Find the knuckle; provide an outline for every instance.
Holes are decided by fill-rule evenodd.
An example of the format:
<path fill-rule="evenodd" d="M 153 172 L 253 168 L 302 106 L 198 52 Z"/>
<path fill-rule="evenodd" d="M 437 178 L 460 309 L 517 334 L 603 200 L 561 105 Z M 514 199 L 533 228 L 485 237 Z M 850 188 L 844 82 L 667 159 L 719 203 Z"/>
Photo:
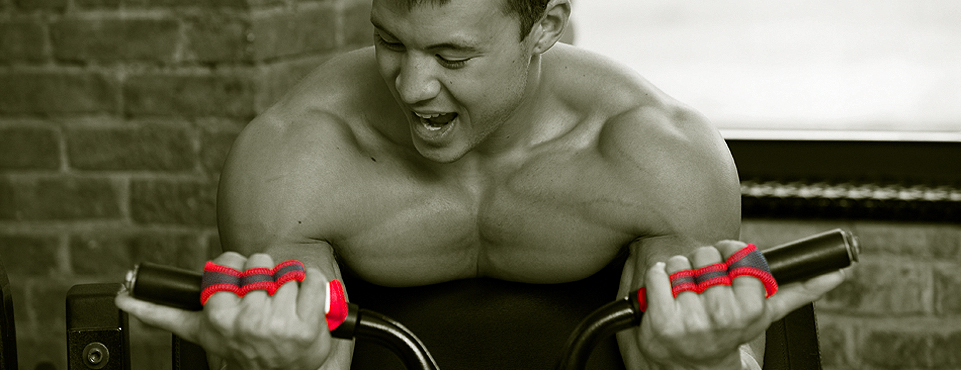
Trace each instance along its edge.
<path fill-rule="evenodd" d="M 741 302 L 740 309 L 746 319 L 752 321 L 757 319 L 763 316 L 765 312 L 766 308 L 765 301 L 762 299 L 746 299 Z"/>
<path fill-rule="evenodd" d="M 291 340 L 303 346 L 309 345 L 315 341 L 317 335 L 317 331 L 312 329 L 308 326 L 299 326 L 298 329 L 291 331 Z"/>
<path fill-rule="evenodd" d="M 233 318 L 228 315 L 221 313 L 209 313 L 205 315 L 207 323 L 213 331 L 225 337 L 233 334 L 236 329 Z"/>
<path fill-rule="evenodd" d="M 671 341 L 675 341 L 680 339 L 684 337 L 685 333 L 683 326 L 679 325 L 658 325 L 654 327 L 654 333 L 657 338 L 664 340 Z"/>
<path fill-rule="evenodd" d="M 700 255 L 711 254 L 716 253 L 717 249 L 715 247 L 711 246 L 703 246 L 696 248 L 692 253 L 692 255 Z"/>
<path fill-rule="evenodd" d="M 690 315 L 685 321 L 686 332 L 692 334 L 697 334 L 699 335 L 711 331 L 712 325 L 711 320 L 703 316 L 699 315 Z"/>
<path fill-rule="evenodd" d="M 724 240 L 716 243 L 715 248 L 724 256 L 728 256 L 744 248 L 747 244 L 743 242 L 735 240 Z"/>
<path fill-rule="evenodd" d="M 734 314 L 731 310 L 725 309 L 719 309 L 712 312 L 711 317 L 713 324 L 717 327 L 723 329 L 733 328 L 738 326 L 740 321 L 738 316 Z"/>

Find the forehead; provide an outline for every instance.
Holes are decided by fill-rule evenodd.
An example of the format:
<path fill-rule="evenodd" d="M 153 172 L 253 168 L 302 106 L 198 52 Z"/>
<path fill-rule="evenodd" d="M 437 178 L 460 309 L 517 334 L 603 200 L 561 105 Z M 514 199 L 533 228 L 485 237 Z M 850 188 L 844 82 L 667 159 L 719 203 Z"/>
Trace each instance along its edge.
<path fill-rule="evenodd" d="M 519 26 L 518 21 L 502 12 L 502 0 L 452 0 L 442 5 L 438 2 L 427 0 L 411 6 L 408 0 L 372 0 L 371 20 L 377 28 L 399 38 L 407 38 L 406 43 L 419 42 L 430 43 L 452 38 L 480 42 L 493 38 L 503 33 L 516 36 Z"/>

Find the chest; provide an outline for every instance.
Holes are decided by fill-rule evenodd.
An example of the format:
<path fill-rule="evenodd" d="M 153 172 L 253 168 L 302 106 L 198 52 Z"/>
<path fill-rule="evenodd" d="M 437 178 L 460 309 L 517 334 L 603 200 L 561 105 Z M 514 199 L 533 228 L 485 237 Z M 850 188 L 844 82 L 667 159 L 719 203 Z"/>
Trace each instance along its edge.
<path fill-rule="evenodd" d="M 420 285 L 465 278 L 482 276 L 532 283 L 553 283 L 573 281 L 589 276 L 606 266 L 628 242 L 637 236 L 631 228 L 632 220 L 626 220 L 621 216 L 624 203 L 616 179 L 586 165 L 580 165 L 576 157 L 566 161 L 533 161 L 508 171 L 487 173 L 475 178 L 465 177 L 414 176 L 403 171 L 381 171 L 370 177 L 361 191 L 365 196 L 354 198 L 351 205 L 338 208 L 354 211 L 351 223 L 340 227 L 350 231 L 334 242 L 339 258 L 356 274 L 370 281 L 389 286 Z"/>

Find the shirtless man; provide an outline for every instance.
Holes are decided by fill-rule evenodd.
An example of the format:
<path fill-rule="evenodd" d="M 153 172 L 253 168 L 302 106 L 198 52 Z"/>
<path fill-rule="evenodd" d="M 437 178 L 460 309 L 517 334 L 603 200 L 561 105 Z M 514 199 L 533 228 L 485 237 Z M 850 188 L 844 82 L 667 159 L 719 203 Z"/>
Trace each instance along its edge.
<path fill-rule="evenodd" d="M 226 252 L 214 261 L 241 270 L 298 258 L 309 267 L 305 282 L 285 285 L 272 297 L 259 290 L 240 298 L 226 291 L 212 295 L 202 312 L 187 312 L 142 302 L 120 293 L 116 304 L 144 321 L 204 346 L 215 366 L 245 369 L 345 369 L 351 361 L 352 341 L 331 339 L 321 318 L 326 280 L 342 278 L 341 264 L 365 281 L 382 286 L 418 286 L 481 278 L 536 284 L 564 283 L 584 279 L 604 268 L 624 250 L 628 252 L 614 300 L 646 285 L 650 307 L 641 325 L 616 336 L 624 364 L 630 369 L 756 369 L 762 357 L 764 332 L 770 323 L 827 292 L 843 280 L 841 272 L 784 287 L 767 300 L 760 280 L 739 276 L 732 285 L 671 296 L 668 273 L 718 263 L 745 244 L 731 241 L 739 237 L 739 185 L 733 162 L 722 138 L 700 115 L 663 94 L 629 69 L 589 52 L 557 42 L 569 21 L 570 0 L 373 0 L 371 20 L 375 27 L 375 46 L 340 56 L 320 67 L 281 101 L 251 123 L 235 143 L 223 172 L 219 197 L 219 227 Z M 531 12 L 518 11 L 533 3 L 547 3 Z"/>

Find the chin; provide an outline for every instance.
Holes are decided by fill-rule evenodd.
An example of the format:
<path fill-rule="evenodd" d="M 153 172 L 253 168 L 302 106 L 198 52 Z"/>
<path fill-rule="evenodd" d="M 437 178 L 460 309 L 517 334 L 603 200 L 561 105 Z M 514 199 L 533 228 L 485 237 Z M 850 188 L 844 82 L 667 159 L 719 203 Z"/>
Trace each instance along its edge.
<path fill-rule="evenodd" d="M 427 147 L 415 144 L 416 149 L 421 156 L 430 161 L 443 164 L 452 163 L 466 156 L 467 150 L 458 150 L 454 148 L 446 147 L 441 148 L 431 147 Z"/>

